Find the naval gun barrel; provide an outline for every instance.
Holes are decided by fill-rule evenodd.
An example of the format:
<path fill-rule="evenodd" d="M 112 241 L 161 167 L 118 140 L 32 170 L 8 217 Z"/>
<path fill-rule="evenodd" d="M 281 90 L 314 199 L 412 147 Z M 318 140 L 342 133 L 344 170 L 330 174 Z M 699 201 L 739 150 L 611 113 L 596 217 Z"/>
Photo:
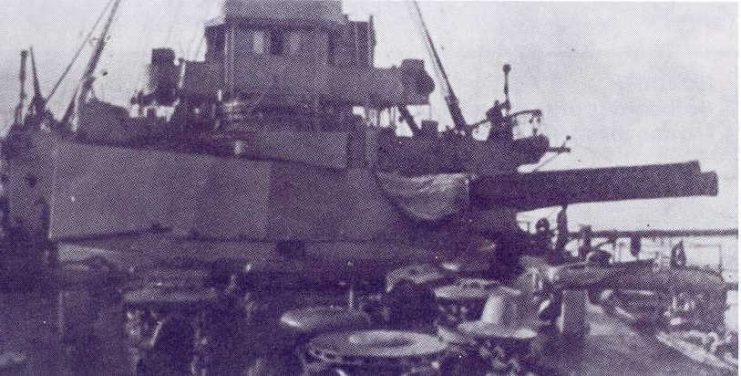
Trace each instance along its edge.
<path fill-rule="evenodd" d="M 631 238 L 635 237 L 644 238 L 673 238 L 696 237 L 729 237 L 733 236 L 738 237 L 738 229 L 729 229 L 692 229 L 678 230 L 658 229 L 629 231 L 613 230 L 593 231 L 589 232 L 592 238 L 601 238 L 605 239 L 618 238 Z M 568 237 L 577 238 L 581 237 L 581 232 L 571 232 Z"/>
<path fill-rule="evenodd" d="M 717 175 L 713 172 L 702 172 L 697 161 L 685 163 L 622 167 L 602 168 L 507 174 L 479 177 L 471 183 L 471 198 L 474 205 L 484 208 L 493 207 L 511 207 L 524 210 L 581 203 L 696 196 L 716 196 L 718 189 Z"/>

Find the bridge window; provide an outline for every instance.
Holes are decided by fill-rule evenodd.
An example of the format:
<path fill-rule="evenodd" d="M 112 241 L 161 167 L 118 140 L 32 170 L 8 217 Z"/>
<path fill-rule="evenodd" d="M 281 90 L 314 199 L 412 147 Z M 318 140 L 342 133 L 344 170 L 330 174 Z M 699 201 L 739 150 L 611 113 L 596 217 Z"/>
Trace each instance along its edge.
<path fill-rule="evenodd" d="M 301 34 L 295 31 L 291 31 L 286 33 L 286 55 L 297 55 L 300 53 L 301 45 Z"/>
<path fill-rule="evenodd" d="M 300 53 L 302 40 L 300 32 L 294 31 L 288 31 L 277 29 L 271 30 L 253 30 L 253 53 L 260 55 L 268 54 L 277 56 L 296 55 Z"/>
<path fill-rule="evenodd" d="M 267 54 L 269 45 L 268 35 L 266 31 L 260 30 L 253 30 L 253 52 L 256 54 Z"/>

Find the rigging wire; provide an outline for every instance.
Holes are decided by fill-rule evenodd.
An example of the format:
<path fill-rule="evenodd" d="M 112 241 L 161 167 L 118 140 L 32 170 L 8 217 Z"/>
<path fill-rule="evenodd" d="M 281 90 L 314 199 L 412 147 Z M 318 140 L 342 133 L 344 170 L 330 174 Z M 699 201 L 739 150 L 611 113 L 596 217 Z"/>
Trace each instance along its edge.
<path fill-rule="evenodd" d="M 75 53 L 71 62 L 67 66 L 53 87 L 46 99 L 47 104 L 52 98 L 81 55 L 82 52 L 87 44 L 91 39 L 95 31 L 109 9 L 115 0 L 109 0 L 105 7 L 104 7 L 96 21 L 91 29 L 85 37 L 83 41 L 78 49 Z"/>
<path fill-rule="evenodd" d="M 188 50 L 186 56 L 190 59 L 195 59 L 197 54 L 201 51 L 201 46 L 205 39 L 205 35 L 195 34 L 190 40 L 188 44 Z M 195 45 L 197 41 L 198 45 Z M 199 38 L 200 35 L 200 40 Z"/>
<path fill-rule="evenodd" d="M 172 36 L 175 31 L 176 23 L 181 17 L 180 16 L 182 12 L 182 6 L 178 6 L 174 0 L 169 0 L 167 9 L 173 9 L 174 7 L 174 12 L 169 14 L 168 24 L 169 24 L 165 37 L 164 45 L 169 45 L 172 39 Z M 182 56 L 188 51 L 184 51 L 181 38 L 177 42 L 178 46 L 177 51 L 180 56 Z M 179 24 L 176 26 L 180 26 Z"/>
<path fill-rule="evenodd" d="M 67 124 L 70 116 L 74 116 L 71 130 L 76 131 L 79 124 L 79 112 L 75 111 L 79 109 L 81 102 L 87 99 L 88 95 L 94 96 L 93 87 L 95 80 L 95 73 L 107 43 L 112 24 L 117 17 L 117 13 L 123 0 L 113 0 L 108 16 L 96 44 L 92 55 L 89 60 L 82 77 L 76 89 L 76 95 L 71 100 L 62 122 Z"/>
<path fill-rule="evenodd" d="M 192 60 L 196 60 L 200 56 L 203 49 L 204 46 L 205 48 L 206 42 L 205 36 L 204 34 L 201 38 L 195 51 L 192 55 L 191 53 L 191 58 Z"/>
<path fill-rule="evenodd" d="M 560 156 L 567 153 L 560 152 L 558 152 L 542 162 L 538 165 L 532 170 L 531 169 L 530 173 L 536 172 Z M 570 137 L 560 146 L 563 147 L 561 148 L 566 147 L 567 142 L 571 140 Z"/>
<path fill-rule="evenodd" d="M 422 37 L 422 41 L 428 55 L 434 60 L 435 59 L 440 60 L 437 52 L 433 46 L 425 23 L 420 10 L 418 3 L 412 0 L 406 2 L 407 4 L 409 13 L 413 21 L 415 26 Z M 449 94 L 450 89 L 449 82 L 446 72 L 442 68 L 442 64 L 435 61 L 433 61 L 431 65 L 432 65 L 434 72 L 438 79 L 438 81 L 441 86 L 441 92 L 444 96 Z"/>
<path fill-rule="evenodd" d="M 116 53 L 115 46 L 115 41 L 112 37 L 117 31 L 121 26 L 119 25 L 119 21 L 123 16 L 123 12 L 119 12 L 116 10 L 114 15 L 111 21 L 111 30 L 106 37 L 107 39 L 107 48 L 106 55 L 109 59 L 108 63 L 110 63 L 110 59 L 114 57 Z M 104 97 L 105 92 L 102 91 L 106 88 L 104 85 L 99 85 L 98 87 L 101 91 L 101 98 L 105 98 Z M 102 76 L 106 76 L 108 74 L 106 69 L 102 69 Z M 116 9 L 121 5 L 115 5 Z M 101 61 L 103 60 L 103 56 L 101 56 Z M 119 0 L 122 2 L 118 4 L 123 3 L 123 0 Z"/>
<path fill-rule="evenodd" d="M 205 40 L 205 31 L 201 29 L 196 31 L 187 46 L 188 49 L 186 57 L 189 59 L 194 60 L 198 59 L 203 47 Z M 220 4 L 221 3 L 217 1 L 215 2 L 211 0 L 202 0 L 197 9 L 208 9 L 208 13 L 209 17 L 216 12 Z"/>
<path fill-rule="evenodd" d="M 417 34 L 424 34 L 425 25 L 420 12 L 418 4 L 410 0 L 406 2 L 408 12 L 413 22 L 414 26 L 417 30 Z M 441 90 L 438 91 L 441 99 L 446 103 L 446 97 L 449 92 L 448 84 L 439 67 L 433 60 L 432 65 L 433 72 L 437 78 L 436 82 L 441 86 Z M 421 41 L 429 57 L 434 57 L 436 53 L 426 39 L 421 35 Z M 432 119 L 432 102 L 430 101 L 428 109 L 429 110 L 428 119 Z"/>
<path fill-rule="evenodd" d="M 90 71 L 90 78 L 95 79 L 95 72 L 101 64 L 104 58 L 104 54 L 110 57 L 114 55 L 113 49 L 111 48 L 111 37 L 114 33 L 113 31 L 116 29 L 118 21 L 121 17 L 121 13 L 119 11 L 120 7 L 124 0 L 113 0 L 114 5 L 111 9 L 111 13 L 107 22 L 102 31 L 101 37 L 103 38 L 102 42 L 104 43 L 103 48 L 99 52 L 94 50 L 94 54 L 98 53 L 97 61 L 95 63 L 93 71 Z M 91 85 L 89 89 L 90 93 L 94 99 L 99 94 L 102 99 L 104 94 L 103 90 L 105 87 L 99 85 L 100 92 L 96 94 L 95 89 L 91 81 Z M 106 69 L 102 69 L 102 76 L 107 75 Z M 91 68 L 89 65 L 87 69 Z M 84 86 L 81 87 L 85 90 Z"/>
<path fill-rule="evenodd" d="M 535 172 L 537 171 L 548 164 L 554 160 L 558 157 L 562 155 L 562 153 L 558 153 L 554 155 L 542 162 L 534 168 L 530 173 Z"/>
<path fill-rule="evenodd" d="M 436 74 L 441 85 L 442 92 L 444 92 L 444 98 L 455 130 L 463 135 L 470 136 L 467 122 L 460 106 L 460 102 L 454 91 L 444 66 L 440 55 L 439 55 L 423 17 L 422 12 L 417 0 L 410 0 L 409 4 L 413 14 L 413 19 L 417 20 L 417 27 L 421 33 L 434 67 Z"/>

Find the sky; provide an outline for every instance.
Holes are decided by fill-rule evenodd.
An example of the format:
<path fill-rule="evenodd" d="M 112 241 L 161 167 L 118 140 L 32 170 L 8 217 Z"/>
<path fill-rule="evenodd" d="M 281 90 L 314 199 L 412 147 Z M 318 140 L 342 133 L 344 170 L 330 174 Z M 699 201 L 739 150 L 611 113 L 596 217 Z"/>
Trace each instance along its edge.
<path fill-rule="evenodd" d="M 689 228 L 736 227 L 738 202 L 737 5 L 732 3 L 575 3 L 422 1 L 421 8 L 469 122 L 480 119 L 494 100 L 502 97 L 502 64 L 511 63 L 511 98 L 516 109 L 541 108 L 545 115 L 542 130 L 558 146 L 570 135 L 573 152 L 555 159 L 541 168 L 545 170 L 681 162 L 699 160 L 704 170 L 718 172 L 720 188 L 718 197 L 689 198 L 572 205 L 568 210 L 572 227 L 587 223 L 598 229 Z M 104 99 L 124 104 L 142 84 L 142 68 L 148 61 L 151 47 L 172 46 L 180 57 L 192 58 L 198 54 L 204 21 L 218 14 L 219 0 L 125 0 L 99 69 L 108 73 L 97 81 L 96 93 Z M 48 92 L 73 55 L 105 3 L 100 0 L 4 0 L 0 18 L 0 83 L 0 123 L 9 125 L 17 98 L 18 50 L 34 45 L 44 91 Z M 429 60 L 405 1 L 345 1 L 344 9 L 354 19 L 366 19 L 373 14 L 377 32 L 376 65 L 391 66 L 408 57 Z M 450 124 L 440 93 L 432 95 L 432 108 L 416 108 L 414 113 Z M 59 113 L 71 96 L 71 90 L 82 69 L 80 63 L 52 101 L 52 109 Z M 521 215 L 524 221 L 555 214 L 553 208 Z"/>

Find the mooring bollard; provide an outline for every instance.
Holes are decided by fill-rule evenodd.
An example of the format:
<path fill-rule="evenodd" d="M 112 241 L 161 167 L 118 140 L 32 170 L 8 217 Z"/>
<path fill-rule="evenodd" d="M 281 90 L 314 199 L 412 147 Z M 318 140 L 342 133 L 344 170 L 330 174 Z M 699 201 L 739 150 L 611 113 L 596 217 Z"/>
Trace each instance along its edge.
<path fill-rule="evenodd" d="M 573 338 L 583 338 L 589 333 L 589 325 L 587 321 L 587 294 L 586 290 L 564 290 L 562 300 L 562 313 L 558 320 L 558 327 L 562 335 Z"/>

